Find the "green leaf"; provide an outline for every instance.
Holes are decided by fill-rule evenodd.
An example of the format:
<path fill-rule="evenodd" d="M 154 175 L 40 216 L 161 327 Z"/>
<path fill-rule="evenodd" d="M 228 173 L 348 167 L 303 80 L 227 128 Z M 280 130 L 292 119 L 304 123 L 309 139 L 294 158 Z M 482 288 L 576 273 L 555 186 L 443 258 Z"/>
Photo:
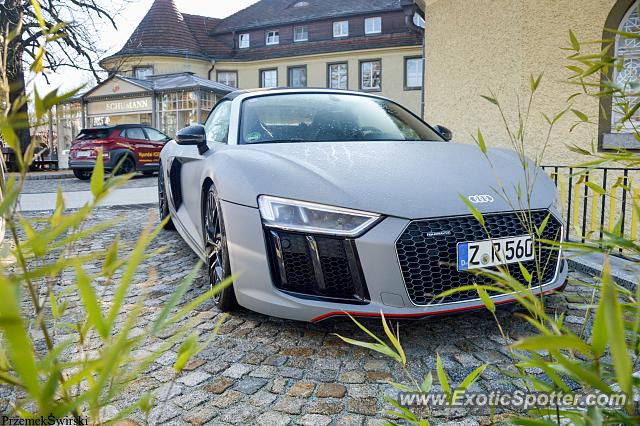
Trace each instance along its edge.
<path fill-rule="evenodd" d="M 483 154 L 486 154 L 487 150 L 486 144 L 482 133 L 480 129 L 478 129 L 477 141 L 478 145 L 481 150 Z"/>
<path fill-rule="evenodd" d="M 451 390 L 449 382 L 447 378 L 445 370 L 444 370 L 440 356 L 437 353 L 437 373 L 440 385 L 443 391 L 447 396 L 450 400 L 451 394 Z"/>
<path fill-rule="evenodd" d="M 587 115 L 580 111 L 575 109 L 571 109 L 572 112 L 583 122 L 588 122 L 589 120 Z"/>
<path fill-rule="evenodd" d="M 494 303 L 486 291 L 482 288 L 477 286 L 477 284 L 474 284 L 477 292 L 480 298 L 484 304 L 487 309 L 491 312 L 494 313 L 496 308 Z"/>
<path fill-rule="evenodd" d="M 182 343 L 178 351 L 177 359 L 173 366 L 176 373 L 180 373 L 188 362 L 192 355 L 197 349 L 198 335 L 194 332 Z"/>
<path fill-rule="evenodd" d="M 602 297 L 604 305 L 604 322 L 606 326 L 608 341 L 617 381 L 621 389 L 628 397 L 632 397 L 632 365 L 625 339 L 624 316 L 618 298 L 618 293 L 617 288 L 611 277 L 609 260 L 606 256 L 603 263 L 602 282 Z"/>
<path fill-rule="evenodd" d="M 530 77 L 530 89 L 532 94 L 536 92 L 540 84 L 542 78 L 542 74 L 540 74 L 536 77 L 535 78 L 532 74 Z"/>
<path fill-rule="evenodd" d="M 497 106 L 498 105 L 498 101 L 493 97 L 485 96 L 486 95 L 481 95 L 482 98 L 493 104 Z"/>
<path fill-rule="evenodd" d="M 572 47 L 573 50 L 577 52 L 581 51 L 580 50 L 580 44 L 577 38 L 571 29 L 570 31 L 569 29 L 569 37 Z"/>
<path fill-rule="evenodd" d="M 378 352 L 400 363 L 403 361 L 398 354 L 386 344 L 375 343 L 365 342 L 345 337 L 338 334 L 334 334 L 346 343 L 356 346 L 362 347 L 368 349 Z"/>
<path fill-rule="evenodd" d="M 91 191 L 94 197 L 97 197 L 103 193 L 104 185 L 104 174 L 103 153 L 102 149 L 99 149 L 94 169 L 91 178 Z"/>
<path fill-rule="evenodd" d="M 80 265 L 76 267 L 77 286 L 89 321 L 97 331 L 102 338 L 107 338 L 109 334 L 109 331 L 104 319 L 95 293 L 89 278 Z"/>
<path fill-rule="evenodd" d="M 591 354 L 591 348 L 584 342 L 575 336 L 569 335 L 540 335 L 525 338 L 520 340 L 512 345 L 513 348 L 532 351 L 545 350 L 549 351 L 565 349 L 569 350 L 570 349 L 577 350 L 585 354 Z"/>
<path fill-rule="evenodd" d="M 460 198 L 465 204 L 472 214 L 484 228 L 485 225 L 485 221 L 483 216 L 481 212 L 474 207 L 467 198 L 465 198 L 462 194 L 458 193 L 458 194 Z"/>
<path fill-rule="evenodd" d="M 404 351 L 399 341 L 399 335 L 396 337 L 393 333 L 389 327 L 382 311 L 380 311 L 381 317 L 382 322 L 385 333 L 397 352 L 400 357 L 402 365 L 406 365 L 407 359 Z"/>
<path fill-rule="evenodd" d="M 466 377 L 463 381 L 459 387 L 459 389 L 463 390 L 463 391 L 468 389 L 478 378 L 484 371 L 488 366 L 490 364 L 483 364 L 477 368 Z"/>
<path fill-rule="evenodd" d="M 585 185 L 600 195 L 606 195 L 606 193 L 605 189 L 601 186 L 593 182 L 586 182 Z"/>
<path fill-rule="evenodd" d="M 433 381 L 433 377 L 431 372 L 429 372 L 429 373 L 425 375 L 424 380 L 420 387 L 421 392 L 426 393 L 430 392 L 432 385 Z"/>
<path fill-rule="evenodd" d="M 528 285 L 530 285 L 532 281 L 532 276 L 525 266 L 524 266 L 522 262 L 518 262 L 518 264 L 521 274 L 522 272 L 523 277 Z"/>

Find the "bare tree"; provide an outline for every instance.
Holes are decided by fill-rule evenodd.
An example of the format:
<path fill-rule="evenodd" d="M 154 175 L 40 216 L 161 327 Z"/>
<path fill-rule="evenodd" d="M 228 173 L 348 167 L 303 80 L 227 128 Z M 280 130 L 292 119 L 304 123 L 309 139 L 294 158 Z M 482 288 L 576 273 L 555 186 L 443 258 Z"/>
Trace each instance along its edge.
<path fill-rule="evenodd" d="M 7 43 L 0 43 L 7 52 L 0 52 L 5 59 L 10 90 L 8 106 L 28 119 L 28 105 L 23 102 L 18 102 L 26 93 L 25 71 L 33 64 L 41 61 L 46 68 L 54 73 L 65 66 L 92 72 L 99 83 L 102 73 L 96 66 L 99 58 L 104 52 L 96 48 L 96 35 L 100 26 L 106 24 L 116 28 L 114 17 L 117 12 L 110 1 L 106 1 L 104 7 L 99 0 L 3 0 L 0 4 L 0 30 L 5 34 L 11 34 Z M 29 129 L 24 128 L 18 133 L 23 151 L 30 143 Z M 40 49 L 43 35 L 43 26 L 52 36 L 47 50 Z M 41 8 L 41 14 L 35 13 L 35 8 Z M 39 15 L 44 22 L 39 21 Z"/>

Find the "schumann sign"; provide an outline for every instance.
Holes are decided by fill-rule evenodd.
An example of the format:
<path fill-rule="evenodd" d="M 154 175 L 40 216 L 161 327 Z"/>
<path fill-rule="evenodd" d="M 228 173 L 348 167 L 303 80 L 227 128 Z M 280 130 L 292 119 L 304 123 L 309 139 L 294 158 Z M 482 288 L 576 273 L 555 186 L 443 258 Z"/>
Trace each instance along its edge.
<path fill-rule="evenodd" d="M 126 99 L 109 101 L 89 102 L 88 105 L 88 115 L 94 116 L 97 115 L 111 115 L 131 113 L 138 113 L 151 112 L 152 108 L 152 98 L 149 97 L 142 98 Z"/>

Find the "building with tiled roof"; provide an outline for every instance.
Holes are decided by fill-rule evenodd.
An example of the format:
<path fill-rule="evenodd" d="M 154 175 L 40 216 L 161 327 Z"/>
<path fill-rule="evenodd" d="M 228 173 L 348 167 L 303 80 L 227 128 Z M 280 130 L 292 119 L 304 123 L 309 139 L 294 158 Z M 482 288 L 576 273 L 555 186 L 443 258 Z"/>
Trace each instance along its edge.
<path fill-rule="evenodd" d="M 155 0 L 150 9 L 121 50 L 101 62 L 102 67 L 113 73 L 139 78 L 168 73 L 187 72 L 241 89 L 276 86 L 307 87 L 328 87 L 377 92 L 396 100 L 418 113 L 422 112 L 423 46 L 424 34 L 422 12 L 412 0 L 262 0 L 224 19 L 219 19 L 180 13 L 173 0 Z"/>

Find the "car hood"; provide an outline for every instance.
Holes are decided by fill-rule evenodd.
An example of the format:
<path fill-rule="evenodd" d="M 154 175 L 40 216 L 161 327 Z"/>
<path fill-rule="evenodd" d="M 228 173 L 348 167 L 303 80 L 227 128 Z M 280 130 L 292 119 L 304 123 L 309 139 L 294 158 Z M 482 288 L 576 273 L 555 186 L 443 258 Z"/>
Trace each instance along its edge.
<path fill-rule="evenodd" d="M 514 151 L 494 149 L 488 151 L 486 156 L 475 146 L 455 143 L 427 142 L 379 142 L 296 143 L 230 146 L 216 168 L 224 174 L 221 197 L 229 201 L 257 207 L 257 196 L 263 194 L 350 208 L 411 219 L 465 214 L 469 214 L 469 209 L 459 196 L 491 195 L 495 201 L 473 204 L 483 213 L 513 210 L 510 204 L 496 190 L 502 187 L 514 206 L 518 205 L 518 185 L 524 195 L 527 185 L 523 168 Z M 556 188 L 547 176 L 529 162 L 532 193 L 530 209 L 548 208 L 555 199 Z"/>

